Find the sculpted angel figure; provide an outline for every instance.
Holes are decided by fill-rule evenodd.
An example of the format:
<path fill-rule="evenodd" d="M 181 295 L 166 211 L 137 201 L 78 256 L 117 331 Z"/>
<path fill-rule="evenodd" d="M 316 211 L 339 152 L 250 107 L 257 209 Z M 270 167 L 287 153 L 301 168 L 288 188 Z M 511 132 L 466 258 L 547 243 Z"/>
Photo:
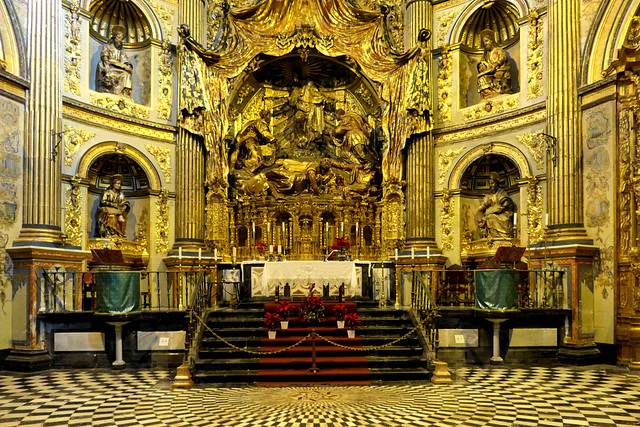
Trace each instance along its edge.
<path fill-rule="evenodd" d="M 481 37 L 484 53 L 478 65 L 478 90 L 483 99 L 498 95 L 512 92 L 510 68 L 509 60 L 504 49 L 497 44 L 493 30 L 487 29 L 481 32 Z"/>
<path fill-rule="evenodd" d="M 329 133 L 333 136 L 337 138 L 336 147 L 336 153 L 337 157 L 355 164 L 378 163 L 379 159 L 377 153 L 371 148 L 370 141 L 370 137 L 373 129 L 361 115 L 351 112 L 346 113 L 343 109 L 339 109 L 334 113 L 339 124 Z"/>
<path fill-rule="evenodd" d="M 485 196 L 475 215 L 476 224 L 484 237 L 499 238 L 510 238 L 513 234 L 513 217 L 516 209 L 516 205 L 506 191 L 499 186 L 501 179 L 497 173 L 491 171 L 489 181 L 490 193 Z"/>
<path fill-rule="evenodd" d="M 131 97 L 132 87 L 132 79 L 133 67 L 131 62 L 123 50 L 123 45 L 126 29 L 121 26 L 114 26 L 112 30 L 112 35 L 110 39 L 102 49 L 99 62 L 96 71 L 96 90 L 99 92 L 109 93 Z"/>
<path fill-rule="evenodd" d="M 237 135 L 237 149 L 231 154 L 230 164 L 236 166 L 240 160 L 242 163 L 242 168 L 250 172 L 254 172 L 261 167 L 272 164 L 275 159 L 275 152 L 277 148 L 277 142 L 275 136 L 270 132 L 268 120 L 270 113 L 266 110 L 262 110 L 258 119 L 248 121 Z M 267 154 L 267 158 L 265 160 L 265 154 Z"/>

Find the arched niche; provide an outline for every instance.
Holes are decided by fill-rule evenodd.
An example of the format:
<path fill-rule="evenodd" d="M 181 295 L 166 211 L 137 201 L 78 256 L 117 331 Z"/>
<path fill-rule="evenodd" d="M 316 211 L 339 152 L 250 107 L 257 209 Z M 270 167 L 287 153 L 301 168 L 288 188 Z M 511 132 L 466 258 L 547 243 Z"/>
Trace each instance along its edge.
<path fill-rule="evenodd" d="M 478 90 L 478 65 L 484 53 L 482 42 L 482 36 L 485 31 L 491 30 L 495 41 L 507 53 L 507 60 L 510 65 L 510 81 L 511 93 L 518 93 L 520 89 L 519 75 L 520 65 L 520 27 L 518 22 L 526 13 L 527 9 L 526 4 L 504 0 L 498 0 L 491 2 L 477 1 L 464 11 L 456 22 L 452 32 L 451 41 L 460 44 L 459 74 L 460 78 L 460 107 L 464 108 L 478 104 L 484 100 Z"/>
<path fill-rule="evenodd" d="M 25 62 L 25 53 L 21 30 L 13 26 L 13 23 L 18 21 L 11 18 L 15 15 L 15 11 L 9 8 L 13 7 L 12 3 L 5 4 L 5 2 L 0 2 L 0 60 L 4 61 L 6 71 L 17 76 L 24 76 L 26 71 Z"/>

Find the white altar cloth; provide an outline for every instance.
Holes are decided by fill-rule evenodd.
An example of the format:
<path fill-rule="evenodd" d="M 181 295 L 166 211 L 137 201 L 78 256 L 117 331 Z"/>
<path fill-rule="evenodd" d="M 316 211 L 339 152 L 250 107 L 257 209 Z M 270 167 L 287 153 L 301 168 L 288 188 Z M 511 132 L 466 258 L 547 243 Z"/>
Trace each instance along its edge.
<path fill-rule="evenodd" d="M 310 283 L 315 283 L 315 295 L 321 295 L 325 285 L 329 285 L 330 295 L 337 295 L 339 286 L 345 283 L 345 295 L 350 296 L 360 296 L 362 292 L 362 275 L 358 273 L 355 262 L 345 261 L 285 261 L 283 262 L 266 262 L 263 269 L 253 267 L 251 280 L 252 288 L 252 296 L 269 296 L 275 294 L 275 288 L 279 285 L 280 295 L 283 295 L 285 284 L 289 284 L 292 296 L 307 296 Z"/>

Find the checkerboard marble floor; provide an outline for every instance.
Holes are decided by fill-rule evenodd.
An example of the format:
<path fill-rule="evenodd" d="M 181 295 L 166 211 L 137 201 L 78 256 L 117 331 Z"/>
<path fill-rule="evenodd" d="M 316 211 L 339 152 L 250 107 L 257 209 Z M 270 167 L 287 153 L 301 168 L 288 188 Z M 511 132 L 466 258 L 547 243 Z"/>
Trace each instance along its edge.
<path fill-rule="evenodd" d="M 15 426 L 279 426 L 287 427 L 304 426 L 322 427 L 339 426 L 634 426 L 640 426 L 640 376 L 608 366 L 564 367 L 534 367 L 523 369 L 511 367 L 477 368 L 473 367 L 451 368 L 454 385 L 433 385 L 429 383 L 412 383 L 360 386 L 268 387 L 216 387 L 209 385 L 198 385 L 188 390 L 171 388 L 172 371 L 54 371 L 32 374 L 17 374 L 0 372 L 0 427 Z"/>

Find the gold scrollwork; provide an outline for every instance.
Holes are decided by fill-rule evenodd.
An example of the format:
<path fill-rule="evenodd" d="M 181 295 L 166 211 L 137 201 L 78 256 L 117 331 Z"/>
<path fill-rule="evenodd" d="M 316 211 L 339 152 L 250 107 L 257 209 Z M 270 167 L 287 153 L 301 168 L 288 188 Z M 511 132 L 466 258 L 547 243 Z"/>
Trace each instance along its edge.
<path fill-rule="evenodd" d="M 443 185 L 445 182 L 446 175 L 452 163 L 452 161 L 464 151 L 466 150 L 466 145 L 457 149 L 450 149 L 446 151 L 439 153 L 438 160 L 438 182 Z"/>
<path fill-rule="evenodd" d="M 526 146 L 530 151 L 536 163 L 537 169 L 542 169 L 544 166 L 544 157 L 545 143 L 542 137 L 541 132 L 534 132 L 532 133 L 528 133 L 516 136 L 517 140 L 522 144 Z"/>
<path fill-rule="evenodd" d="M 65 71 L 64 90 L 80 96 L 81 61 L 82 55 L 80 44 L 80 38 L 79 34 L 80 24 L 79 20 L 80 16 L 78 12 L 79 8 L 78 4 L 78 0 L 74 0 L 70 10 L 66 12 L 65 21 L 65 38 L 64 42 L 65 54 L 64 62 L 65 66 Z"/>
<path fill-rule="evenodd" d="M 466 256 L 471 249 L 472 233 L 470 227 L 470 206 L 465 204 L 462 205 L 461 224 L 462 231 L 461 236 L 461 255 Z"/>
<path fill-rule="evenodd" d="M 619 190 L 620 198 L 619 218 L 620 228 L 620 247 L 623 253 L 627 252 L 630 246 L 631 230 L 631 175 L 630 132 L 630 117 L 631 112 L 628 110 L 624 110 L 620 113 L 619 124 L 619 148 L 620 186 Z"/>
<path fill-rule="evenodd" d="M 95 92 L 91 94 L 91 101 L 93 105 L 126 115 L 145 119 L 149 118 L 149 108 L 136 104 L 124 97 L 106 93 L 99 93 Z"/>
<path fill-rule="evenodd" d="M 543 95 L 543 89 L 542 85 L 543 81 L 543 21 L 540 17 L 538 11 L 534 9 L 529 16 L 528 53 L 527 57 L 528 75 L 527 79 L 528 83 L 528 90 L 527 99 L 532 99 Z"/>
<path fill-rule="evenodd" d="M 494 98 L 485 101 L 477 105 L 463 109 L 461 111 L 466 122 L 467 121 L 476 120 L 491 114 L 497 114 L 517 108 L 519 104 L 519 94 L 514 94 L 498 99 Z"/>
<path fill-rule="evenodd" d="M 163 173 L 165 180 L 165 182 L 170 183 L 171 181 L 171 148 L 164 148 L 149 144 L 145 144 L 145 148 L 155 157 Z"/>
<path fill-rule="evenodd" d="M 209 189 L 206 198 L 206 239 L 207 245 L 211 248 L 217 248 L 224 249 L 228 244 L 230 236 L 230 230 L 235 226 L 231 222 L 229 212 L 226 204 L 222 186 L 215 186 Z"/>
<path fill-rule="evenodd" d="M 155 203 L 157 220 L 155 229 L 156 245 L 156 253 L 167 253 L 169 249 L 168 245 L 169 239 L 169 196 L 167 188 L 162 188 L 158 198 Z"/>
<path fill-rule="evenodd" d="M 442 200 L 441 221 L 442 230 L 441 239 L 441 249 L 444 251 L 449 251 L 453 249 L 453 236 L 454 212 L 455 202 L 449 189 L 444 189 Z"/>
<path fill-rule="evenodd" d="M 455 17 L 459 14 L 462 8 L 455 8 L 443 13 L 437 19 L 437 45 L 440 46 L 444 45 L 446 41 L 446 37 L 449 32 L 451 26 Z"/>
<path fill-rule="evenodd" d="M 150 6 L 153 8 L 156 15 L 162 23 L 163 25 L 164 34 L 165 38 L 169 38 L 172 34 L 173 18 L 174 12 L 170 9 L 164 6 L 159 4 L 153 0 L 147 0 Z"/>
<path fill-rule="evenodd" d="M 80 146 L 96 135 L 95 132 L 84 130 L 66 125 L 64 127 L 63 137 L 65 150 L 65 166 L 72 166 L 74 156 Z"/>
<path fill-rule="evenodd" d="M 527 190 L 527 225 L 529 244 L 541 242 L 543 238 L 542 225 L 542 220 L 543 200 L 541 186 L 537 177 L 531 177 L 528 179 L 529 183 Z"/>
<path fill-rule="evenodd" d="M 438 116 L 440 121 L 443 122 L 452 121 L 452 60 L 449 48 L 446 44 L 445 46 L 443 46 L 441 55 L 439 59 L 438 78 Z"/>
<path fill-rule="evenodd" d="M 67 191 L 67 198 L 65 204 L 65 244 L 81 247 L 82 245 L 82 211 L 80 185 L 80 177 L 77 175 L 72 178 L 70 187 Z"/>
<path fill-rule="evenodd" d="M 172 65 L 173 61 L 170 50 L 170 41 L 168 38 L 163 41 L 162 49 L 159 54 L 159 63 L 158 86 L 159 93 L 158 96 L 158 118 L 162 119 L 169 120 L 171 112 L 173 85 L 173 74 Z"/>

